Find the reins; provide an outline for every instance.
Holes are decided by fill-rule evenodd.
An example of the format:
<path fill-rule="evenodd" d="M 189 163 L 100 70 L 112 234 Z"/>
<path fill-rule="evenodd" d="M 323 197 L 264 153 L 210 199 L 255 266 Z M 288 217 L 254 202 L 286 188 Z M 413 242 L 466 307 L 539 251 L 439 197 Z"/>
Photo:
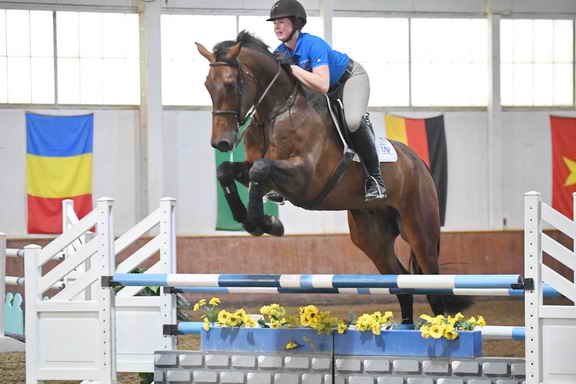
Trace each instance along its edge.
<path fill-rule="evenodd" d="M 257 101 L 248 110 L 243 118 L 240 118 L 241 111 L 240 110 L 242 105 L 241 100 L 243 91 L 242 86 L 242 82 L 240 78 L 242 70 L 237 62 L 229 62 L 223 61 L 209 64 L 211 67 L 220 66 L 230 66 L 238 69 L 239 97 L 238 110 L 217 110 L 212 112 L 213 115 L 235 115 L 237 120 L 239 133 L 233 147 L 236 147 L 243 139 L 245 135 L 247 127 L 253 122 L 256 110 L 277 80 L 282 70 L 280 63 L 278 63 L 278 70 L 265 89 Z"/>

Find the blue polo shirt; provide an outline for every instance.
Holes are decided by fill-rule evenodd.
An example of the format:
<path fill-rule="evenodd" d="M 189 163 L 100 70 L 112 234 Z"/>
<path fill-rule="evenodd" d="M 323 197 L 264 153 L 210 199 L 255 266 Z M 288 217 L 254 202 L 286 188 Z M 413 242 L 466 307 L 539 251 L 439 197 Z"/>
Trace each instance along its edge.
<path fill-rule="evenodd" d="M 330 72 L 330 86 L 334 85 L 340 78 L 345 71 L 349 62 L 349 56 L 333 49 L 324 40 L 319 37 L 305 33 L 300 33 L 294 51 L 289 48 L 283 43 L 276 48 L 275 52 L 279 52 L 292 59 L 295 64 L 304 69 L 311 72 L 314 67 L 327 64 Z"/>

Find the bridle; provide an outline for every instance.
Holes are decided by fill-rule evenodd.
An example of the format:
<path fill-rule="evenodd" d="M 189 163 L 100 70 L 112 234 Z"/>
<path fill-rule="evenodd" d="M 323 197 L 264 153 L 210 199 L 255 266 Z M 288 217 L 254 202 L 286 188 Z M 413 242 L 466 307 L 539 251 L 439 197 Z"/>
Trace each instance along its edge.
<path fill-rule="evenodd" d="M 229 110 L 216 110 L 211 113 L 215 116 L 227 115 L 236 117 L 236 123 L 238 124 L 239 134 L 235 143 L 234 142 L 234 147 L 241 142 L 248 126 L 252 123 L 256 110 L 278 78 L 281 72 L 282 68 L 280 63 L 278 63 L 278 70 L 265 89 L 256 103 L 251 106 L 243 117 L 241 117 L 242 99 L 244 91 L 243 83 L 244 85 L 243 73 L 246 73 L 249 77 L 254 78 L 249 72 L 244 72 L 240 67 L 239 61 L 221 61 L 210 63 L 210 67 L 229 66 L 237 69 L 238 106 L 237 109 Z"/>

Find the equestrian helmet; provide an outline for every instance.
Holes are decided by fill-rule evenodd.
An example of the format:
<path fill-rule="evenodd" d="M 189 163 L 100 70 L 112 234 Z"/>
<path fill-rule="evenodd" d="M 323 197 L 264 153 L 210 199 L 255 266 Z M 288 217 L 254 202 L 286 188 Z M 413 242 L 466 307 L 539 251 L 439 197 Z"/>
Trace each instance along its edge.
<path fill-rule="evenodd" d="M 284 18 L 291 18 L 295 28 L 300 30 L 306 24 L 307 20 L 307 15 L 305 9 L 299 1 L 295 0 L 278 0 L 272 7 L 270 11 L 270 16 L 266 21 L 273 21 L 277 19 Z"/>

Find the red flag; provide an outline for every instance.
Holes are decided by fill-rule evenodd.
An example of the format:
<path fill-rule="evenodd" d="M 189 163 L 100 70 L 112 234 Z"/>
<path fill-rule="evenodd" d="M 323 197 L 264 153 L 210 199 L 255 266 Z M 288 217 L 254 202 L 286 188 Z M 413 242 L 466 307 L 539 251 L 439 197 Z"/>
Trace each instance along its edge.
<path fill-rule="evenodd" d="M 552 157 L 553 187 L 552 207 L 562 213 L 569 218 L 573 219 L 572 195 L 576 190 L 576 118 L 555 116 L 551 116 Z"/>

